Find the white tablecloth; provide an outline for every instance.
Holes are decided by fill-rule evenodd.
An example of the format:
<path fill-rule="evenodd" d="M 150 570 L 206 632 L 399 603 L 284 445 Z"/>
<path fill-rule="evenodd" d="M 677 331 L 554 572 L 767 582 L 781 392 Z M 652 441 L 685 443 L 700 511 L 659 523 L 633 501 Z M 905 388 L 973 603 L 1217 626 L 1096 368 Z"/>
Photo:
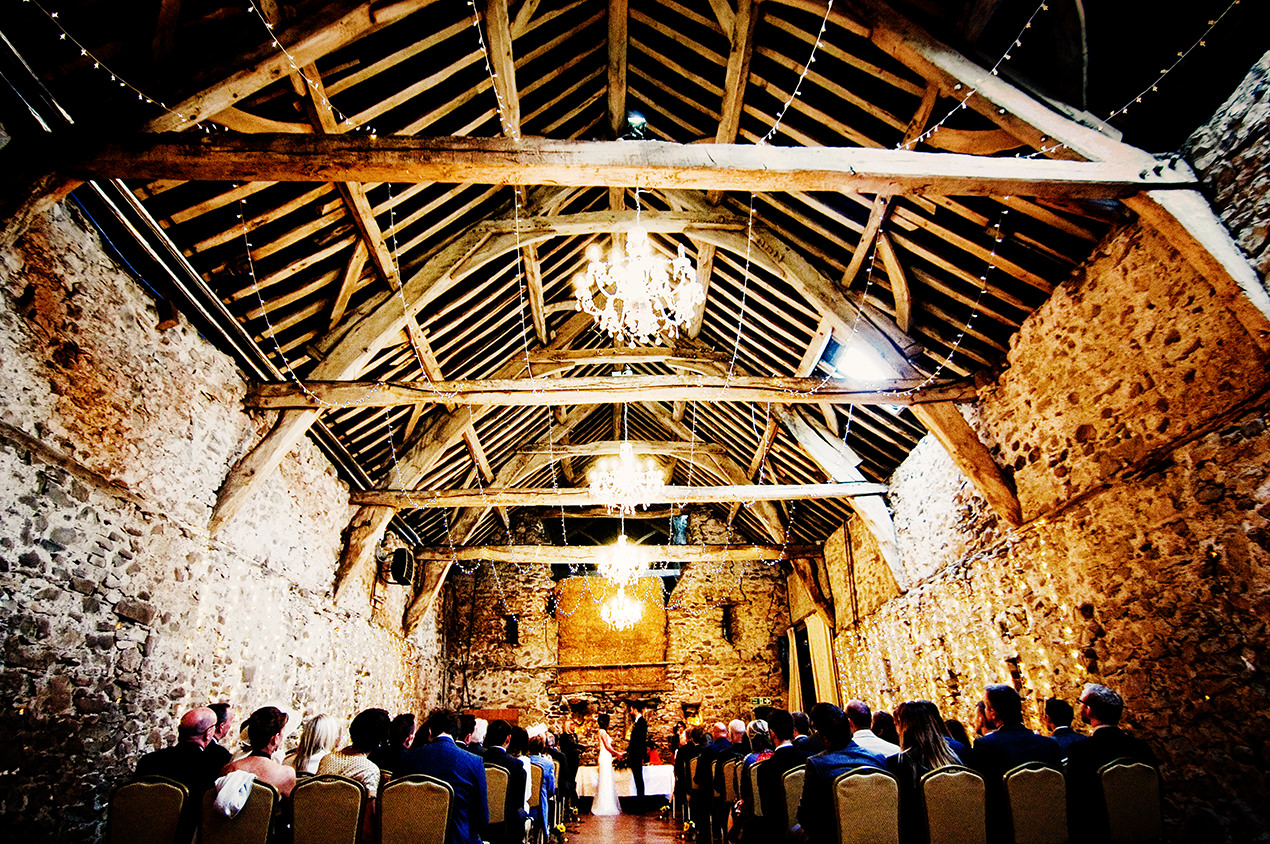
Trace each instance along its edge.
<path fill-rule="evenodd" d="M 674 791 L 674 773 L 672 765 L 646 765 L 642 768 L 646 795 L 672 795 Z M 598 781 L 598 768 L 594 766 L 580 766 L 577 777 L 577 789 L 580 797 L 595 797 Z M 614 772 L 617 792 L 619 797 L 635 796 L 636 792 L 632 774 L 629 769 L 618 769 Z"/>

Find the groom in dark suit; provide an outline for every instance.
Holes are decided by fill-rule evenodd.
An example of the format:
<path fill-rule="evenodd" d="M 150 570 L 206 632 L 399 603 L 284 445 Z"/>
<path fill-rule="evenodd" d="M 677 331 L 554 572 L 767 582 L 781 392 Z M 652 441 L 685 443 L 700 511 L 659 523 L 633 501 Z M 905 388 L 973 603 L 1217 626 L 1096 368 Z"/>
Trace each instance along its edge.
<path fill-rule="evenodd" d="M 643 716 L 644 705 L 640 702 L 631 702 L 630 707 L 631 711 L 635 718 L 628 744 L 626 755 L 636 789 L 637 804 L 642 810 L 645 796 L 645 789 L 643 777 L 643 767 L 647 754 L 647 723 Z"/>

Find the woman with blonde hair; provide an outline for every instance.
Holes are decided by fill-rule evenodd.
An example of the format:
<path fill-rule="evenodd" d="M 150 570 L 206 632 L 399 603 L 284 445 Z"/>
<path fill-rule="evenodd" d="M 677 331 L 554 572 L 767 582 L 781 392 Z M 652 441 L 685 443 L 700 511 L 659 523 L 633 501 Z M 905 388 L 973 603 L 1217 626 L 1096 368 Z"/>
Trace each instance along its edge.
<path fill-rule="evenodd" d="M 315 774 L 322 758 L 338 746 L 342 730 L 341 722 L 336 718 L 325 714 L 319 714 L 308 720 L 303 727 L 298 747 L 286 755 L 284 764 L 293 768 L 298 772 Z"/>

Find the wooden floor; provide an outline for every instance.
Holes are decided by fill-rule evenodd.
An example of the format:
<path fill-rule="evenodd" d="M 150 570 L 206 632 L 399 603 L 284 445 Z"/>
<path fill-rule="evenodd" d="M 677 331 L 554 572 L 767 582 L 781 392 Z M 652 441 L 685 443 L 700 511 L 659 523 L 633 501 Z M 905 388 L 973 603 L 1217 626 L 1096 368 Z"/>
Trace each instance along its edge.
<path fill-rule="evenodd" d="M 654 811 L 642 814 L 625 814 L 614 816 L 604 816 L 582 815 L 578 821 L 568 823 L 567 844 L 676 844 L 676 823 Z"/>

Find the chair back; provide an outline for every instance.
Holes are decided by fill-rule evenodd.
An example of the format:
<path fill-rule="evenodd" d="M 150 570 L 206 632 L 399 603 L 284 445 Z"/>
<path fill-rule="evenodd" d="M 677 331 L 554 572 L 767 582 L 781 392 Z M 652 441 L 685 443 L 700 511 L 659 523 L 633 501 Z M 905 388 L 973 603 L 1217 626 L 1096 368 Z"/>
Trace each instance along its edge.
<path fill-rule="evenodd" d="M 1035 762 L 1029 762 L 1007 771 L 1003 778 L 1010 814 L 1015 844 L 1065 844 L 1068 840 L 1066 782 L 1062 772 Z"/>
<path fill-rule="evenodd" d="M 711 778 L 711 790 L 713 795 L 717 800 L 722 801 L 725 799 L 726 782 L 727 778 L 722 769 L 729 760 L 721 759 L 717 759 L 712 763 L 710 772 Z"/>
<path fill-rule="evenodd" d="M 293 822 L 293 844 L 356 844 L 363 823 L 367 800 L 367 790 L 362 783 L 346 777 L 332 775 L 307 776 L 293 788 L 291 799 Z"/>
<path fill-rule="evenodd" d="M 552 826 L 557 825 L 563 816 L 564 794 L 561 778 L 561 763 L 557 760 L 553 760 L 553 780 L 556 789 L 554 798 L 551 802 L 551 815 L 549 821 Z"/>
<path fill-rule="evenodd" d="M 540 807 L 541 803 L 541 791 L 543 783 L 544 773 L 544 769 L 538 765 L 531 763 L 530 768 L 531 786 L 528 804 L 531 809 L 536 809 Z"/>
<path fill-rule="evenodd" d="M 279 801 L 279 792 L 271 785 L 257 780 L 252 783 L 252 790 L 242 810 L 232 819 L 224 816 L 214 805 L 216 789 L 209 789 L 203 796 L 202 821 L 198 844 L 268 844 L 274 810 Z"/>
<path fill-rule="evenodd" d="M 489 820 L 490 824 L 502 823 L 504 819 L 509 777 L 506 769 L 486 763 L 485 767 L 487 786 L 487 796 Z"/>
<path fill-rule="evenodd" d="M 786 830 L 791 829 L 797 822 L 797 814 L 804 783 L 805 768 L 797 768 L 786 773 L 783 778 L 783 784 L 785 796 Z"/>
<path fill-rule="evenodd" d="M 961 766 L 946 766 L 927 773 L 921 779 L 921 789 L 926 811 L 926 818 L 930 844 L 986 844 L 985 782 L 976 772 Z"/>
<path fill-rule="evenodd" d="M 444 844 L 453 821 L 454 789 L 447 783 L 430 775 L 415 774 L 397 777 L 383 790 L 379 808 L 380 822 L 380 844 Z M 499 814 L 503 810 L 500 803 Z"/>
<path fill-rule="evenodd" d="M 697 790 L 696 779 L 698 769 L 699 757 L 695 756 L 690 759 L 688 764 L 689 774 L 689 786 L 690 790 Z"/>
<path fill-rule="evenodd" d="M 728 804 L 733 804 L 738 798 L 738 794 L 736 784 L 736 773 L 737 767 L 741 764 L 741 760 L 737 759 L 729 759 L 722 762 L 723 770 L 723 796 Z"/>
<path fill-rule="evenodd" d="M 1124 757 L 1108 763 L 1098 770 L 1108 817 L 1109 840 L 1113 842 L 1141 842 L 1157 840 L 1163 836 L 1159 775 L 1153 766 Z"/>
<path fill-rule="evenodd" d="M 752 802 L 753 810 L 754 817 L 763 817 L 763 811 L 757 773 L 759 767 L 765 763 L 761 761 L 753 764 L 749 769 L 748 775 L 750 792 L 750 798 Z"/>
<path fill-rule="evenodd" d="M 847 771 L 835 779 L 833 786 L 833 796 L 839 844 L 899 844 L 899 794 L 898 781 L 889 773 L 877 768 L 859 767 Z"/>
<path fill-rule="evenodd" d="M 110 844 L 173 844 L 176 838 L 182 809 L 189 795 L 186 787 L 177 781 L 158 776 L 152 776 L 128 783 L 116 789 L 110 800 L 107 839 Z M 176 844 L 190 844 L 187 840 Z"/>

